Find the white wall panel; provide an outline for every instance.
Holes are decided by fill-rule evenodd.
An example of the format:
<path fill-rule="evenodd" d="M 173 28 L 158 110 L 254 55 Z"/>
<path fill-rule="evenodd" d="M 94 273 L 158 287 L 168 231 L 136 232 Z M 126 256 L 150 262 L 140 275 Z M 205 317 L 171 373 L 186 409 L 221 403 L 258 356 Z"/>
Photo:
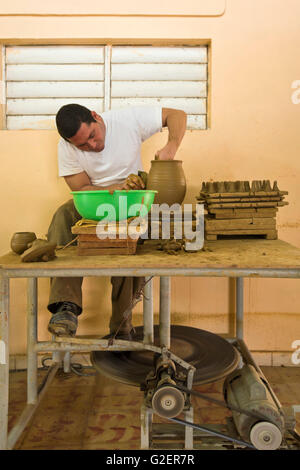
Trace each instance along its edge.
<path fill-rule="evenodd" d="M 132 106 L 149 105 L 158 104 L 165 107 L 184 110 L 188 114 L 206 114 L 206 99 L 180 98 L 113 98 L 111 101 L 111 109 L 122 108 L 128 106 Z"/>
<path fill-rule="evenodd" d="M 104 47 L 98 46 L 8 46 L 6 49 L 6 64 L 48 64 L 52 63 L 59 64 L 67 64 L 72 63 L 76 64 L 83 63 L 89 64 L 98 63 L 104 63 Z"/>
<path fill-rule="evenodd" d="M 75 102 L 84 106 L 99 113 L 103 111 L 103 99 L 86 99 L 78 98 L 74 100 L 70 98 L 57 99 L 53 99 L 11 99 L 7 100 L 7 113 L 10 115 L 52 115 L 57 113 L 57 112 L 63 105 Z"/>
<path fill-rule="evenodd" d="M 206 81 L 113 81 L 111 89 L 111 96 L 114 97 L 196 97 L 206 97 L 207 93 L 207 86 Z"/>
<path fill-rule="evenodd" d="M 207 64 L 112 64 L 111 75 L 112 80 L 207 80 Z"/>
<path fill-rule="evenodd" d="M 122 46 L 114 46 L 112 49 L 112 54 L 111 59 L 112 63 L 207 63 L 207 47 L 158 47 L 146 46 L 142 47 Z"/>
<path fill-rule="evenodd" d="M 104 69 L 103 65 L 83 64 L 85 65 L 77 64 L 58 65 L 42 64 L 22 64 L 20 65 L 7 65 L 6 72 L 6 79 L 14 81 L 53 81 L 60 80 L 83 81 L 81 80 L 88 81 L 103 80 L 104 76 Z"/>
<path fill-rule="evenodd" d="M 104 81 L 92 82 L 93 81 L 85 82 L 71 82 L 67 81 L 47 82 L 36 82 L 29 81 L 25 82 L 7 82 L 6 93 L 7 98 L 26 98 L 67 97 L 104 97 Z"/>
<path fill-rule="evenodd" d="M 207 116 L 205 115 L 188 115 L 187 118 L 187 128 L 193 130 L 199 129 L 204 130 L 207 128 Z"/>

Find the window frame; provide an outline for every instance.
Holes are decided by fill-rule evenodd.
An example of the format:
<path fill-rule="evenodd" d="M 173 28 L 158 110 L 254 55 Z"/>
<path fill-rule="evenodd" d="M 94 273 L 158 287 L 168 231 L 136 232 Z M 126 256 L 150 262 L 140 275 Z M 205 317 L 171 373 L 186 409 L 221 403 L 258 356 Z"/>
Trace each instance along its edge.
<path fill-rule="evenodd" d="M 161 44 L 154 43 L 150 44 L 121 44 L 119 43 L 105 44 L 98 43 L 88 44 L 32 44 L 34 45 L 22 44 L 18 45 L 12 44 L 3 45 L 2 50 L 2 60 L 4 72 L 3 74 L 4 90 L 6 90 L 7 85 L 6 74 L 6 48 L 9 47 L 35 46 L 52 47 L 92 47 L 104 48 L 104 84 L 103 111 L 114 108 L 110 106 L 112 99 L 112 83 L 111 76 L 112 54 L 113 48 L 127 47 L 128 48 L 158 47 L 171 48 L 192 48 L 196 47 L 206 48 L 206 79 L 204 80 L 206 85 L 206 94 L 203 98 L 206 104 L 205 114 L 194 114 L 197 116 L 205 116 L 206 125 L 199 128 L 195 127 L 190 128 L 191 131 L 200 130 L 206 130 L 210 129 L 211 116 L 210 109 L 211 72 L 211 45 L 209 41 L 199 41 L 191 43 L 174 43 L 168 42 Z M 9 115 L 7 112 L 7 97 L 5 91 L 4 91 L 3 101 L 5 101 L 3 113 L 3 127 L 7 130 L 20 130 L 24 129 L 39 130 L 45 130 L 44 128 L 25 127 L 18 129 L 8 128 L 7 123 Z M 53 130 L 56 128 L 51 125 L 46 130 Z M 78 101 L 78 98 L 74 97 L 73 102 Z M 165 107 L 171 107 L 173 106 L 162 105 Z M 55 115 L 51 115 L 51 121 L 53 118 Z M 196 99 L 202 98 L 198 96 Z"/>

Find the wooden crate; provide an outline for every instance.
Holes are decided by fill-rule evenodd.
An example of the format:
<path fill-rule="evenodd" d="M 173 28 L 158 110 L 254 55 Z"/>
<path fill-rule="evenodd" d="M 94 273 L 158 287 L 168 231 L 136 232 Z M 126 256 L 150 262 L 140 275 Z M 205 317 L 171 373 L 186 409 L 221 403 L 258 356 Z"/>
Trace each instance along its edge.
<path fill-rule="evenodd" d="M 138 239 L 132 239 L 129 237 L 125 239 L 115 238 L 99 239 L 95 233 L 94 237 L 90 234 L 88 241 L 85 234 L 78 234 L 78 247 L 77 251 L 79 255 L 110 255 L 114 254 L 119 255 L 128 255 L 136 253 L 137 243 Z"/>
<path fill-rule="evenodd" d="M 77 250 L 78 255 L 86 256 L 103 255 L 131 255 L 136 253 L 137 244 L 139 237 L 132 238 L 126 234 L 126 225 L 124 226 L 117 227 L 116 234 L 114 229 L 111 233 L 107 231 L 107 237 L 102 239 L 97 236 L 96 230 L 97 226 L 92 224 L 83 224 L 81 225 L 75 225 L 72 229 L 72 233 L 77 235 L 78 239 Z"/>

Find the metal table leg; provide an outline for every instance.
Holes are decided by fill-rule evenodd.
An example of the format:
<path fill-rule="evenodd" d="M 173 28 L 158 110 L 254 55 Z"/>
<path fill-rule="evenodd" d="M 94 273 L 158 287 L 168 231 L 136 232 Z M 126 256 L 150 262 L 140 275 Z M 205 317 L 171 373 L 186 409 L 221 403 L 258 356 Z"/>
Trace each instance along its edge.
<path fill-rule="evenodd" d="M 0 305 L 0 450 L 4 450 L 7 449 L 8 406 L 9 400 L 9 279 L 4 277 L 0 277 L 0 296 L 1 294 Z"/>
<path fill-rule="evenodd" d="M 27 352 L 28 356 L 27 369 L 27 404 L 14 426 L 10 431 L 8 435 L 1 437 L 3 444 L 6 440 L 6 449 L 13 449 L 18 439 L 33 416 L 41 400 L 59 368 L 59 364 L 55 364 L 51 366 L 44 379 L 42 385 L 38 387 L 37 364 L 37 278 L 29 278 L 27 288 Z M 2 299 L 3 306 L 1 311 L 8 311 L 8 293 Z M 0 403 L 5 402 L 0 389 Z M 8 428 L 3 425 L 1 428 L 1 432 Z M 7 376 L 8 374 L 9 365 L 7 358 Z M 1 426 L 4 420 L 0 414 Z M 8 345 L 7 347 L 7 356 L 8 354 Z M 5 417 L 3 409 L 3 418 Z M 4 293 L 7 290 L 3 289 Z M 8 395 L 7 402 L 8 404 Z M 7 417 L 7 409 L 6 414 Z"/>
<path fill-rule="evenodd" d="M 193 449 L 193 428 L 190 426 L 185 426 L 185 449 Z M 194 415 L 193 408 L 191 405 L 188 411 L 187 409 L 184 414 L 185 417 L 183 418 L 188 422 L 193 423 L 194 421 Z"/>
<path fill-rule="evenodd" d="M 144 289 L 143 312 L 144 336 L 144 343 L 149 344 L 153 344 L 154 340 L 153 319 L 153 283 L 152 279 L 146 278 L 146 284 Z"/>
<path fill-rule="evenodd" d="M 64 373 L 70 373 L 71 371 L 71 352 L 69 351 L 65 353 L 63 362 L 64 364 Z"/>
<path fill-rule="evenodd" d="M 38 366 L 37 361 L 37 353 L 35 349 L 37 342 L 37 278 L 29 278 L 27 286 L 27 404 L 35 404 L 37 401 L 38 389 L 37 370 Z"/>
<path fill-rule="evenodd" d="M 143 404 L 141 408 L 141 449 L 149 449 L 150 445 L 150 438 L 152 422 L 152 413 L 153 413 L 152 409 L 148 408 Z"/>
<path fill-rule="evenodd" d="M 166 347 L 168 350 L 170 347 L 170 338 L 171 312 L 170 308 L 171 300 L 170 298 L 171 294 L 171 278 L 166 276 L 166 277 L 161 276 L 160 279 L 160 308 L 159 312 L 160 344 L 161 347 Z"/>
<path fill-rule="evenodd" d="M 243 339 L 244 331 L 243 325 L 244 315 L 244 279 L 241 277 L 237 277 L 236 280 L 236 338 L 239 339 Z"/>

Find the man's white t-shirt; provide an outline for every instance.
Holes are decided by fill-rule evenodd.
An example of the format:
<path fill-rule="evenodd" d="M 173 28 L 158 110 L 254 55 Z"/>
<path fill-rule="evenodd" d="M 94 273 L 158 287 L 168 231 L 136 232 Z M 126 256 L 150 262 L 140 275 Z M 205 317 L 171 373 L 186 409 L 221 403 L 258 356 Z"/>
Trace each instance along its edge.
<path fill-rule="evenodd" d="M 158 106 L 139 106 L 112 110 L 100 114 L 106 127 L 105 146 L 101 152 L 95 152 L 83 151 L 79 149 L 72 144 L 61 138 L 58 145 L 58 158 L 59 176 L 65 176 L 77 174 L 84 171 L 88 174 L 92 185 L 101 186 L 108 186 L 113 184 L 117 184 L 124 180 L 132 173 L 137 174 L 139 170 L 143 170 L 141 159 L 141 144 L 145 140 L 162 129 L 162 107 Z"/>

